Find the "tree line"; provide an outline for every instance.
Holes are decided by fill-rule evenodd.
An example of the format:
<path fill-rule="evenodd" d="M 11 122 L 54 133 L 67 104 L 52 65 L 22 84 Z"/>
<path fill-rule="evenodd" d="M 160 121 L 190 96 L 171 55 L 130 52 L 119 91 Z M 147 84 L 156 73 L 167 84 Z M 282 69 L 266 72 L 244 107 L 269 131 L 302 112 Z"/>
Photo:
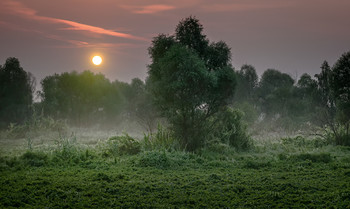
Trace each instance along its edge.
<path fill-rule="evenodd" d="M 135 77 L 130 83 L 109 80 L 102 74 L 88 71 L 80 72 L 68 72 L 47 76 L 40 82 L 42 90 L 37 93 L 41 101 L 33 104 L 35 85 L 35 78 L 21 67 L 18 59 L 12 57 L 7 59 L 4 65 L 0 67 L 0 128 L 5 128 L 11 123 L 21 124 L 34 114 L 39 114 L 56 119 L 62 119 L 73 125 L 82 126 L 89 126 L 97 124 L 115 124 L 123 120 L 136 120 L 151 132 L 159 118 L 165 118 L 171 128 L 183 147 L 190 151 L 216 140 L 235 146 L 246 147 L 249 141 L 236 138 L 248 138 L 244 127 L 240 122 L 242 118 L 249 126 L 269 124 L 287 130 L 296 130 L 307 125 L 327 126 L 340 137 L 339 127 L 349 138 L 350 108 L 350 52 L 344 53 L 332 67 L 325 61 L 321 66 L 321 72 L 313 77 L 305 72 L 297 81 L 289 75 L 274 69 L 267 69 L 259 78 L 253 65 L 244 65 L 236 71 L 231 64 L 231 50 L 224 41 L 210 42 L 203 32 L 203 27 L 195 17 L 189 17 L 180 21 L 175 30 L 174 35 L 160 34 L 154 38 L 148 51 L 152 62 L 148 67 L 148 76 L 145 82 Z"/>

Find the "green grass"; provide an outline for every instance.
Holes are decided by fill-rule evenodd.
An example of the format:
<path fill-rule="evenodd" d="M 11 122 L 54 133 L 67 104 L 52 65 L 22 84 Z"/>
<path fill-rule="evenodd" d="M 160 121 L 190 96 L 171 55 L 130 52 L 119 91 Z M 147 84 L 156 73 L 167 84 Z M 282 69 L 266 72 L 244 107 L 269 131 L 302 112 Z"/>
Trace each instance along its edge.
<path fill-rule="evenodd" d="M 321 146 L 298 139 L 294 141 L 289 139 L 257 146 L 252 151 L 240 153 L 225 147 L 224 152 L 213 153 L 205 150 L 196 154 L 178 151 L 154 150 L 141 152 L 135 155 L 105 155 L 107 151 L 111 149 L 110 144 L 106 143 L 92 148 L 81 146 L 67 140 L 49 150 L 34 149 L 15 156 L 0 156 L 0 208 L 277 208 L 347 208 L 350 204 L 350 149 L 346 147 L 340 147 L 325 145 Z"/>

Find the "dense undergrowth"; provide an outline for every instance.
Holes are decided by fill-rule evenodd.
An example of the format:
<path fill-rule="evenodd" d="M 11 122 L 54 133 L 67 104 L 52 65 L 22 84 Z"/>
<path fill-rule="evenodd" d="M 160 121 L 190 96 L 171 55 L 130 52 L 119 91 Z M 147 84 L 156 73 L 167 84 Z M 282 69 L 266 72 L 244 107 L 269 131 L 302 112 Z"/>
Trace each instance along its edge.
<path fill-rule="evenodd" d="M 157 135 L 145 135 L 144 139 L 137 140 L 127 135 L 112 137 L 91 147 L 77 143 L 75 136 L 60 139 L 49 149 L 29 147 L 17 156 L 0 156 L 0 208 L 91 208 L 121 208 L 240 208 L 252 208 L 285 207 L 300 208 L 308 207 L 325 208 L 331 207 L 344 208 L 350 206 L 350 148 L 331 145 L 325 140 L 320 138 L 309 139 L 301 136 L 261 142 L 256 141 L 250 151 L 239 152 L 228 146 L 221 144 L 204 148 L 195 153 L 186 152 L 176 149 L 176 144 L 164 129 Z"/>

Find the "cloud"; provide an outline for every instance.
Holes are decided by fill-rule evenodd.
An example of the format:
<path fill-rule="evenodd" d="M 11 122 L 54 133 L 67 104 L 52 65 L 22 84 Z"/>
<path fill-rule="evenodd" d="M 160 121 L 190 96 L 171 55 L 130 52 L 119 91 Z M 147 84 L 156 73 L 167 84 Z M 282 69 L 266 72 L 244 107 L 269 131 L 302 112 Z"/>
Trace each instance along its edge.
<path fill-rule="evenodd" d="M 112 30 L 106 29 L 99 27 L 80 23 L 69 20 L 62 19 L 43 16 L 38 15 L 36 11 L 32 9 L 26 7 L 21 3 L 10 0 L 5 0 L 0 7 L 2 7 L 3 12 L 12 14 L 13 15 L 18 15 L 26 19 L 30 19 L 32 20 L 50 23 L 58 24 L 62 24 L 68 26 L 64 29 L 68 30 L 79 31 L 85 31 L 90 33 L 97 34 L 112 36 L 117 37 L 129 39 L 143 41 L 148 41 L 148 39 L 142 37 L 136 36 L 130 34 L 118 32 Z"/>
<path fill-rule="evenodd" d="M 153 14 L 165 11 L 172 10 L 176 8 L 175 6 L 166 5 L 162 4 L 155 4 L 155 5 L 137 6 L 129 6 L 125 5 L 121 7 L 125 9 L 126 9 L 132 12 L 132 13 L 141 14 Z"/>

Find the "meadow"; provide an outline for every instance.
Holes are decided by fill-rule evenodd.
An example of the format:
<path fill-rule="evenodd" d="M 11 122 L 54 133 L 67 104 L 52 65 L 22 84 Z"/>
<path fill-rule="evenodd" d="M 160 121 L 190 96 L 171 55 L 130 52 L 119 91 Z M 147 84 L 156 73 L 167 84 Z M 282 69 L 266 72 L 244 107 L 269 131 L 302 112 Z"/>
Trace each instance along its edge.
<path fill-rule="evenodd" d="M 175 148 L 174 142 L 164 130 L 158 128 L 157 135 L 142 135 L 136 133 L 130 136 L 117 130 L 100 132 L 86 129 L 75 129 L 67 132 L 71 134 L 46 133 L 32 138 L 10 139 L 1 138 L 0 177 L 0 208 L 7 208 L 277 208 L 350 208 L 350 147 L 335 146 L 324 138 L 313 136 L 253 136 L 253 147 L 247 151 L 238 151 L 231 147 L 223 144 L 215 144 L 194 152 L 183 151 Z"/>

